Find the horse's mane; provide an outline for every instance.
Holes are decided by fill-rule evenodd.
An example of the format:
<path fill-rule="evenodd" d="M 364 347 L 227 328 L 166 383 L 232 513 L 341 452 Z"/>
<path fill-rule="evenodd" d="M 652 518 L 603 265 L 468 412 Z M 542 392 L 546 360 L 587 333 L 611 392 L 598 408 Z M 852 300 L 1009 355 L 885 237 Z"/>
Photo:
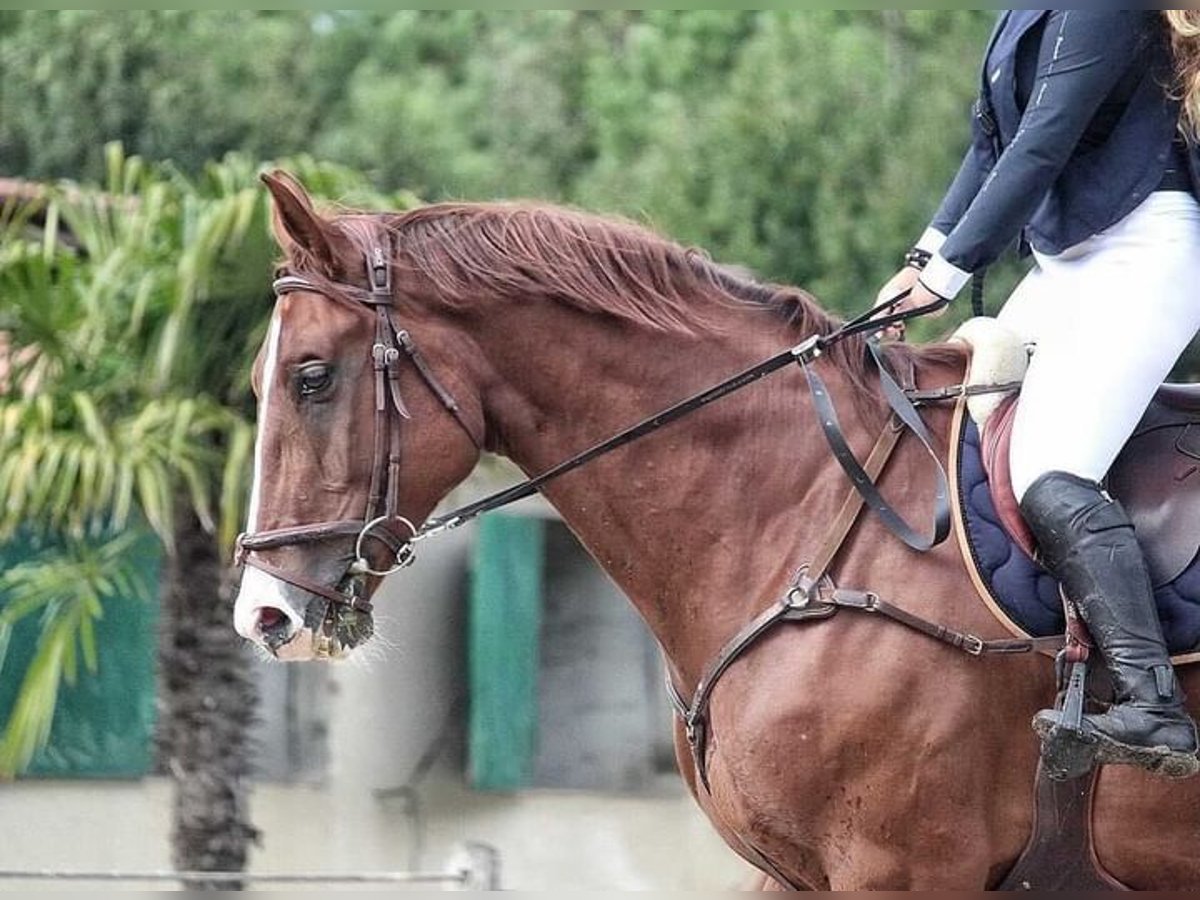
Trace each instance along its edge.
<path fill-rule="evenodd" d="M 354 246 L 357 258 L 346 262 L 350 272 L 359 267 L 372 235 L 381 224 L 393 233 L 399 268 L 407 267 L 434 287 L 441 302 L 460 308 L 477 304 L 482 296 L 516 300 L 542 296 L 586 312 L 607 315 L 663 332 L 691 335 L 719 332 L 730 327 L 731 317 L 720 313 L 734 307 L 758 309 L 773 316 L 790 339 L 830 333 L 842 322 L 822 309 L 811 295 L 799 288 L 761 282 L 742 269 L 716 264 L 705 252 L 672 242 L 633 222 L 552 205 L 529 203 L 440 203 L 397 214 L 374 215 L 348 211 L 334 220 Z M 852 339 L 837 346 L 831 354 L 857 387 L 873 395 L 860 339 Z M 889 353 L 934 362 L 960 361 L 961 351 L 940 344 L 923 348 L 893 347 Z"/>
<path fill-rule="evenodd" d="M 703 251 L 674 243 L 633 222 L 550 205 L 506 203 L 476 204 L 429 205 L 388 219 L 404 259 L 433 281 L 443 300 L 454 305 L 474 303 L 482 291 L 514 299 L 536 295 L 568 303 L 586 312 L 609 315 L 664 332 L 695 334 L 721 327 L 717 304 L 748 304 L 777 308 L 797 329 L 826 331 L 836 323 L 804 291 L 759 283 L 732 269 L 716 265 Z"/>

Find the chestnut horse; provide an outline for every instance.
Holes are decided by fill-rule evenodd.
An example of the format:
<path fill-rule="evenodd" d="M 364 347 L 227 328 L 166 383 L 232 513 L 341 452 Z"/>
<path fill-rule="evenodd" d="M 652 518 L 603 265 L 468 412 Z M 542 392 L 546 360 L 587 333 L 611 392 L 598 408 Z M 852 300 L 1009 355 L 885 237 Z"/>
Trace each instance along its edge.
<path fill-rule="evenodd" d="M 379 579 L 353 562 L 386 554 L 381 540 L 355 553 L 355 537 L 379 470 L 380 450 L 371 437 L 380 404 L 409 415 L 386 453 L 396 515 L 419 524 L 474 467 L 482 449 L 505 456 L 527 473 L 538 473 L 631 424 L 837 323 L 800 290 L 758 284 L 634 225 L 544 205 L 443 204 L 400 214 L 319 214 L 299 184 L 278 172 L 266 177 L 286 273 L 303 279 L 284 283 L 254 373 L 260 418 L 248 531 L 285 539 L 255 541 L 235 609 L 238 632 L 286 659 L 344 655 L 371 633 L 368 598 Z M 1053 695 L 1052 663 L 1039 655 L 971 657 L 879 616 L 844 614 L 820 622 L 781 625 L 730 667 L 712 695 L 706 751 L 708 786 L 701 784 L 681 727 L 676 730 L 680 771 L 700 805 L 732 849 L 792 886 L 821 890 L 982 890 L 1001 882 L 1030 837 L 1038 747 L 1029 720 Z M 726 642 L 786 591 L 797 569 L 813 558 L 850 487 L 820 433 L 802 372 L 791 366 L 549 484 L 543 494 L 639 611 L 663 650 L 672 682 L 686 697 Z M 1170 783 L 1111 767 L 1099 777 L 1094 818 L 1098 857 L 1114 876 L 1137 889 L 1183 890 L 1200 884 L 1200 782 Z M 985 637 L 1007 637 L 978 599 L 953 541 L 921 555 L 900 544 L 874 516 L 862 517 L 832 570 L 839 585 L 875 590 L 910 612 Z M 887 415 L 858 337 L 833 348 L 816 364 L 837 400 L 843 428 L 859 457 L 867 454 Z M 904 438 L 879 483 L 886 496 L 912 519 L 930 513 L 936 472 L 916 440 Z M 960 383 L 967 359 L 961 349 L 893 347 L 886 351 L 893 363 L 913 366 L 922 389 Z M 395 304 L 389 313 L 420 350 L 429 381 L 409 359 L 374 372 L 371 349 L 383 321 L 371 300 Z M 945 450 L 950 411 L 932 408 L 924 416 Z M 370 278 L 364 262 L 382 232 L 390 249 Z M 1182 673 L 1192 696 L 1200 696 L 1195 670 Z M 311 523 L 334 523 L 315 535 Z"/>

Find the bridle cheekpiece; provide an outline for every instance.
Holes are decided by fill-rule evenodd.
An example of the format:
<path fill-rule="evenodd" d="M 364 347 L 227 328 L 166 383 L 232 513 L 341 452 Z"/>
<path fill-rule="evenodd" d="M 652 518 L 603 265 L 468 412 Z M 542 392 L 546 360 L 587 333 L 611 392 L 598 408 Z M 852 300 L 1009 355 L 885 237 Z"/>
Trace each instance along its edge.
<path fill-rule="evenodd" d="M 371 349 L 374 390 L 374 438 L 372 472 L 366 507 L 362 518 L 305 524 L 242 534 L 237 539 L 236 562 L 259 570 L 333 602 L 366 613 L 373 609 L 369 600 L 314 581 L 300 574 L 277 567 L 261 558 L 264 551 L 353 537 L 354 559 L 346 573 L 383 578 L 413 563 L 413 542 L 420 536 L 417 527 L 399 512 L 402 438 L 402 422 L 412 418 L 399 390 L 401 361 L 406 357 L 477 448 L 481 445 L 451 395 L 434 375 L 407 331 L 396 326 L 389 240 L 374 240 L 365 259 L 369 292 L 347 288 L 346 294 L 374 310 L 375 336 Z M 287 273 L 274 280 L 273 289 L 277 298 L 296 292 L 327 294 L 329 288 L 300 274 Z M 375 569 L 365 549 L 368 537 L 386 546 L 391 561 L 385 569 Z"/>

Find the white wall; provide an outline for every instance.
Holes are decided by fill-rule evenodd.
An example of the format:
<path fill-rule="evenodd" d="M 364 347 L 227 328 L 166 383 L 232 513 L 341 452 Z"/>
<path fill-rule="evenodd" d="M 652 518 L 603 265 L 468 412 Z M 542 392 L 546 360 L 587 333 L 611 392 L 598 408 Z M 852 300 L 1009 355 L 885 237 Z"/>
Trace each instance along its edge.
<path fill-rule="evenodd" d="M 497 847 L 505 889 L 731 889 L 743 884 L 747 870 L 721 845 L 687 799 L 673 790 L 654 797 L 608 797 L 530 792 L 510 797 L 484 797 L 440 779 L 425 792 L 426 830 L 423 868 L 442 872 L 456 844 L 468 837 Z M 171 787 L 164 779 L 130 783 L 28 782 L 0 787 L 0 869 L 111 870 L 160 870 L 169 868 L 168 830 Z M 395 803 L 377 800 L 364 785 L 351 788 L 265 785 L 255 789 L 251 816 L 263 833 L 263 846 L 253 854 L 252 869 L 261 873 L 405 871 L 412 838 L 411 823 Z M 39 883 L 0 882 L 0 890 L 46 888 Z"/>

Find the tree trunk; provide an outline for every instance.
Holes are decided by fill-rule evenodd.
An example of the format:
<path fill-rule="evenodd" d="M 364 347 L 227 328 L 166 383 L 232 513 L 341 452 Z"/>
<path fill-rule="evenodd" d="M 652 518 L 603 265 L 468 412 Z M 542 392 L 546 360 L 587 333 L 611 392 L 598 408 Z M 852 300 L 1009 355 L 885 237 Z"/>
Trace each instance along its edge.
<path fill-rule="evenodd" d="M 177 871 L 244 871 L 249 844 L 259 836 L 248 818 L 249 729 L 255 713 L 256 695 L 250 676 L 247 651 L 232 629 L 233 579 L 213 536 L 206 533 L 185 502 L 180 502 L 175 528 L 176 547 L 167 559 L 163 588 L 159 657 L 159 750 L 163 768 L 175 781 L 172 833 L 173 863 Z M 190 889 L 235 889 L 241 886 L 200 882 L 187 884 Z"/>

